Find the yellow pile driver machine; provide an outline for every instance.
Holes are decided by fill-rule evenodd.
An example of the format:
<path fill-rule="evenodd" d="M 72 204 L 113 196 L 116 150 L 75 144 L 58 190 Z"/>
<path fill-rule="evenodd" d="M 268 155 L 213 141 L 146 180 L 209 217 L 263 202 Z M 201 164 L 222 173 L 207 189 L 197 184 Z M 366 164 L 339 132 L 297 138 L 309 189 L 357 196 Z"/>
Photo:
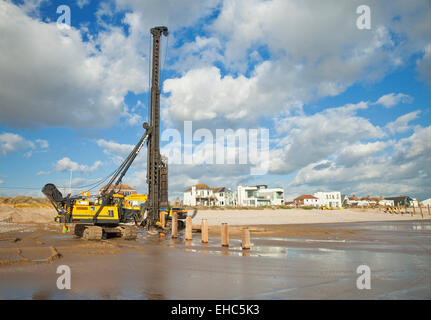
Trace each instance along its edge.
<path fill-rule="evenodd" d="M 166 214 L 169 221 L 172 216 L 173 210 L 169 208 L 168 197 L 168 165 L 166 157 L 162 158 L 159 145 L 160 125 L 160 88 L 159 84 L 160 64 L 160 41 L 162 35 L 168 36 L 168 28 L 162 26 L 150 29 L 153 39 L 152 66 L 152 79 L 150 111 L 150 123 L 144 123 L 145 134 L 141 138 L 132 151 L 112 176 L 108 183 L 100 193 L 93 201 L 85 194 L 78 196 L 69 196 L 64 197 L 54 184 L 49 183 L 44 186 L 42 191 L 51 202 L 58 214 L 54 221 L 65 224 L 75 224 L 74 232 L 77 236 L 91 240 L 98 240 L 110 234 L 116 234 L 127 240 L 137 239 L 137 226 L 143 226 L 149 231 L 155 232 L 159 231 L 163 232 L 167 229 L 160 230 L 160 213 Z M 144 204 L 138 207 L 130 205 L 133 196 L 128 197 L 118 193 L 117 188 L 141 149 L 146 142 L 148 150 L 147 171 L 148 196 Z M 175 208 L 179 221 L 179 228 L 184 227 L 184 221 L 187 215 L 186 211 L 180 208 Z"/>

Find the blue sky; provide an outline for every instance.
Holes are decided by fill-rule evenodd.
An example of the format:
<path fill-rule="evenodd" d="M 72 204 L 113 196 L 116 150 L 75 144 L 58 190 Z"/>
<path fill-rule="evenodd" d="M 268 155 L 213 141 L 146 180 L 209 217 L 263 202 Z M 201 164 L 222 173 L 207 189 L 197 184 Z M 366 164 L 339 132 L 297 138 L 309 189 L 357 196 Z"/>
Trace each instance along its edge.
<path fill-rule="evenodd" d="M 269 169 L 266 175 L 250 175 L 250 165 L 197 165 L 171 164 L 169 178 L 170 198 L 182 195 L 182 191 L 196 183 L 235 188 L 238 183 L 249 184 L 263 183 L 284 188 L 288 200 L 300 194 L 335 190 L 346 194 L 385 196 L 406 194 L 423 199 L 431 197 L 431 69 L 431 4 L 427 1 L 369 1 L 293 1 L 271 0 L 149 1 L 127 0 L 93 1 L 8 1 L 0 0 L 0 139 L 0 196 L 22 194 L 41 196 L 40 190 L 46 182 L 52 182 L 67 189 L 71 170 L 74 193 L 110 174 L 128 153 L 144 132 L 141 124 L 148 118 L 148 60 L 151 26 L 166 25 L 170 31 L 169 38 L 162 41 L 162 130 L 177 129 L 182 133 L 185 121 L 192 121 L 194 129 L 204 128 L 215 134 L 216 129 L 245 129 L 268 128 L 270 133 Z M 145 193 L 146 154 L 144 150 L 123 181 Z M 357 7 L 364 4 L 370 7 L 371 29 L 357 29 Z M 71 12 L 71 29 L 62 31 L 57 26 L 59 5 L 68 5 Z M 196 149 L 201 150 L 207 143 L 194 142 Z"/>

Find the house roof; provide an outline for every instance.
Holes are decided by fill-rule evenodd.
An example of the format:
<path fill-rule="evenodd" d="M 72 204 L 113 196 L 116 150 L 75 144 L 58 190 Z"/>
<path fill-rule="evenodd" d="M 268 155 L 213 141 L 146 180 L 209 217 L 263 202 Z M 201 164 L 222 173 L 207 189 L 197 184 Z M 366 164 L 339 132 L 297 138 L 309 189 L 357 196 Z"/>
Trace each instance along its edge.
<path fill-rule="evenodd" d="M 317 199 L 319 198 L 312 196 L 314 195 L 302 195 L 294 199 L 295 200 L 311 199 Z"/>
<path fill-rule="evenodd" d="M 231 190 L 225 187 L 218 187 L 212 188 L 205 184 L 195 184 L 196 190 L 211 190 L 214 192 L 224 192 L 231 191 Z M 192 189 L 192 187 L 189 188 L 184 191 L 185 192 L 190 192 Z"/>
<path fill-rule="evenodd" d="M 210 188 L 208 185 L 201 183 L 203 184 L 196 184 L 195 186 L 197 191 L 198 190 L 211 190 L 214 188 Z M 192 190 L 192 187 L 191 187 L 186 190 L 183 192 L 188 192 Z"/>
<path fill-rule="evenodd" d="M 117 190 L 129 190 L 136 191 L 136 190 L 128 185 L 119 185 L 114 189 Z M 105 185 L 98 190 L 102 191 L 105 187 L 106 188 L 107 185 Z M 114 185 L 110 185 L 109 189 L 113 189 Z"/>

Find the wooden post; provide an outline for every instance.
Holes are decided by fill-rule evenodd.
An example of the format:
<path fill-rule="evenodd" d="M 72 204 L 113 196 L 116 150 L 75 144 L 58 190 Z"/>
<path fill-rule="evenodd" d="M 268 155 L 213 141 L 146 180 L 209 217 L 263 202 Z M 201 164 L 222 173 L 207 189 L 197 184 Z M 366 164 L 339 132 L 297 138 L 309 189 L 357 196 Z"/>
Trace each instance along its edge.
<path fill-rule="evenodd" d="M 246 227 L 242 229 L 242 249 L 250 249 L 251 245 L 250 240 L 250 232 L 248 228 L 249 227 Z"/>
<path fill-rule="evenodd" d="M 185 239 L 186 240 L 192 240 L 192 218 L 191 216 L 187 216 L 186 221 Z"/>
<path fill-rule="evenodd" d="M 431 215 L 430 207 L 429 203 L 427 206 L 429 216 L 430 215 Z"/>
<path fill-rule="evenodd" d="M 174 238 L 178 238 L 178 214 L 175 212 L 173 212 L 172 217 L 172 228 L 171 237 Z"/>
<path fill-rule="evenodd" d="M 208 243 L 208 226 L 207 219 L 202 219 L 201 226 L 201 238 L 202 243 Z"/>
<path fill-rule="evenodd" d="M 222 223 L 221 228 L 221 243 L 223 247 L 228 247 L 229 245 L 229 235 L 228 224 L 226 223 Z"/>
<path fill-rule="evenodd" d="M 419 210 L 420 208 L 420 213 L 423 219 L 423 214 L 422 207 L 420 202 L 418 202 Z"/>
<path fill-rule="evenodd" d="M 407 214 L 408 213 L 407 210 L 407 204 L 404 205 L 404 211 L 405 209 L 404 213 Z"/>
<path fill-rule="evenodd" d="M 398 214 L 401 214 L 400 206 L 399 203 L 397 207 L 398 209 Z"/>
<path fill-rule="evenodd" d="M 163 210 L 162 213 L 161 211 L 159 215 L 160 217 L 160 222 L 163 229 L 165 226 L 165 213 Z"/>

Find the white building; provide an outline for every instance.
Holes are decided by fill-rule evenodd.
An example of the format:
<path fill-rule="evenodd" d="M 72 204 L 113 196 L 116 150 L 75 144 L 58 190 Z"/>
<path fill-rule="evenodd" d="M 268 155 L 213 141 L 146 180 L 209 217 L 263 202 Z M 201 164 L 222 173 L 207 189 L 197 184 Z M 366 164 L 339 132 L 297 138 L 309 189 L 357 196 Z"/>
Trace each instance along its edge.
<path fill-rule="evenodd" d="M 307 206 L 318 207 L 319 205 L 319 200 L 317 197 L 310 195 L 301 195 L 293 200 L 296 206 L 300 207 L 303 206 Z"/>
<path fill-rule="evenodd" d="M 236 204 L 234 194 L 231 189 L 223 187 L 218 187 L 220 188 L 214 188 L 213 191 L 214 194 L 217 199 L 216 204 L 218 206 L 234 206 Z"/>
<path fill-rule="evenodd" d="M 342 207 L 341 197 L 341 193 L 339 192 L 318 192 L 313 195 L 319 199 L 319 206 L 329 207 L 334 208 L 338 207 L 338 208 Z"/>
<path fill-rule="evenodd" d="M 427 206 L 430 205 L 431 207 L 431 198 L 428 198 L 428 199 L 421 201 L 421 202 L 423 206 Z"/>
<path fill-rule="evenodd" d="M 193 206 L 212 206 L 216 205 L 217 199 L 214 194 L 214 190 L 205 184 L 197 184 L 188 189 L 184 191 L 184 202 L 183 200 L 184 205 Z"/>
<path fill-rule="evenodd" d="M 381 200 L 377 203 L 381 206 L 385 206 L 386 208 L 386 206 L 390 207 L 394 207 L 394 200 L 382 199 L 384 200 Z"/>
<path fill-rule="evenodd" d="M 281 188 L 268 188 L 267 185 L 246 186 L 238 185 L 237 188 L 237 206 L 253 206 L 278 205 L 284 205 L 284 190 Z"/>
<path fill-rule="evenodd" d="M 232 190 L 224 187 L 212 188 L 204 184 L 197 184 L 188 189 L 184 191 L 184 205 L 193 206 L 231 206 L 235 205 L 235 199 Z"/>

